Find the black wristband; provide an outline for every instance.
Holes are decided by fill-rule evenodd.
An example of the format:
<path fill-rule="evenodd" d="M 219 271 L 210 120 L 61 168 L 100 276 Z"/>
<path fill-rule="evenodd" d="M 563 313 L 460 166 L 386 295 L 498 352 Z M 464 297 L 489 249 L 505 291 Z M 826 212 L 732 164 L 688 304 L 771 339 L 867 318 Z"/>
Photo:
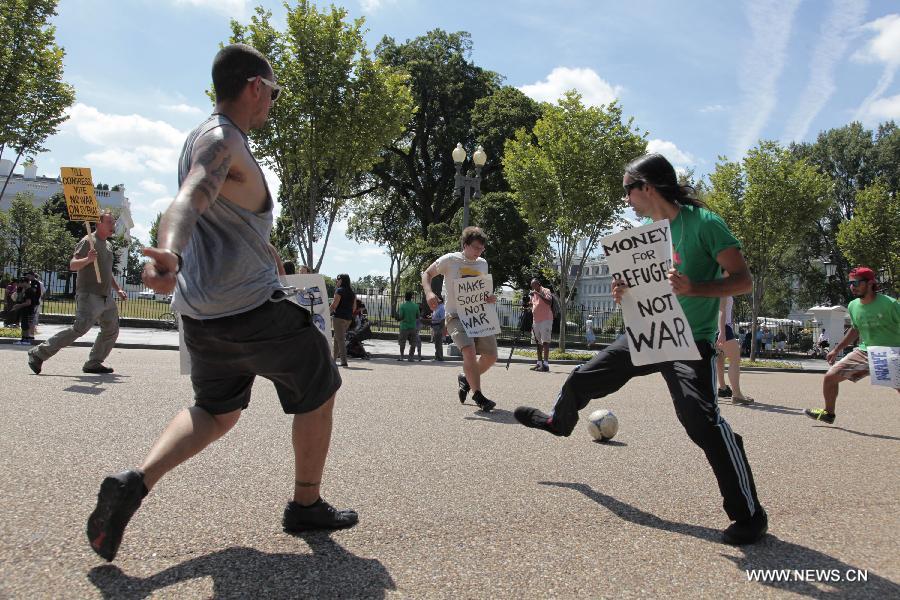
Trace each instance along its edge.
<path fill-rule="evenodd" d="M 177 258 L 177 267 L 175 273 L 176 274 L 177 274 L 182 270 L 183 266 L 183 260 L 181 255 L 177 252 L 170 250 Z"/>

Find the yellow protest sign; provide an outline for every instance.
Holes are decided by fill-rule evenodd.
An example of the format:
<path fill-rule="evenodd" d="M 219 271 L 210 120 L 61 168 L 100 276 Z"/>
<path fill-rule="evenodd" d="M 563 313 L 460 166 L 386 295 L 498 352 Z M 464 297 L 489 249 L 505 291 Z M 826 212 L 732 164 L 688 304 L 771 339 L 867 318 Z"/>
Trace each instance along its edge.
<path fill-rule="evenodd" d="M 61 167 L 61 176 L 64 194 L 70 221 L 86 221 L 95 222 L 99 221 L 99 207 L 94 192 L 94 186 L 92 180 L 90 168 L 70 167 Z"/>

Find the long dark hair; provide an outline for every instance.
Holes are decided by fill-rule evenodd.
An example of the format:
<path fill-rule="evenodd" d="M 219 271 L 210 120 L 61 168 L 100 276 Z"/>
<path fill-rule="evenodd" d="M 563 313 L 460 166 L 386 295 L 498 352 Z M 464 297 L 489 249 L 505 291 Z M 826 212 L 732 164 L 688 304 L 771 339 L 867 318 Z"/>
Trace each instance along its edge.
<path fill-rule="evenodd" d="M 696 198 L 696 192 L 693 187 L 679 185 L 674 167 L 664 156 L 658 153 L 651 153 L 640 156 L 629 163 L 624 172 L 634 179 L 652 185 L 668 202 L 701 207 L 705 207 L 705 204 Z"/>
<path fill-rule="evenodd" d="M 343 288 L 348 294 L 351 299 L 355 299 L 355 294 L 352 289 L 349 276 L 348 274 L 339 274 L 336 279 L 341 282 L 337 287 Z"/>

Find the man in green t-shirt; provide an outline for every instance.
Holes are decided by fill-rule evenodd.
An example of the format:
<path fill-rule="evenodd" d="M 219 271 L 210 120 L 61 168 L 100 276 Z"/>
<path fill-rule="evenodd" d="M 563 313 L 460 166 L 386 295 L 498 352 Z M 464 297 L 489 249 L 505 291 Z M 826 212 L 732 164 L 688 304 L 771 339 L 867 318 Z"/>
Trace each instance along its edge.
<path fill-rule="evenodd" d="M 874 271 L 867 267 L 860 266 L 850 272 L 849 283 L 852 293 L 857 297 L 848 304 L 851 325 L 844 337 L 826 356 L 827 362 L 832 366 L 825 376 L 823 382 L 823 392 L 825 408 L 806 409 L 805 414 L 811 418 L 831 424 L 835 419 L 835 409 L 839 385 L 842 380 L 858 381 L 869 374 L 867 347 L 872 346 L 900 347 L 900 302 L 877 292 L 877 284 Z M 859 342 L 857 347 L 840 361 L 835 363 L 836 358 L 842 349 L 853 344 L 858 338 Z"/>
<path fill-rule="evenodd" d="M 413 294 L 410 290 L 405 293 L 405 302 L 398 307 L 398 318 L 400 322 L 399 342 L 400 348 L 400 355 L 398 360 L 402 361 L 404 357 L 405 346 L 408 340 L 410 346 L 408 361 L 413 363 L 413 358 L 417 347 L 416 340 L 416 332 L 417 334 L 416 322 L 420 314 L 418 305 L 412 301 Z"/>
<path fill-rule="evenodd" d="M 536 408 L 521 406 L 515 410 L 514 417 L 524 426 L 547 431 L 558 436 L 570 436 L 578 420 L 578 411 L 584 409 L 591 400 L 615 393 L 634 377 L 660 373 L 668 388 L 678 418 L 691 440 L 702 449 L 716 477 L 726 513 L 733 523 L 723 531 L 724 542 L 731 544 L 745 544 L 757 542 L 768 530 L 767 514 L 759 502 L 751 470 L 740 436 L 734 432 L 719 411 L 715 384 L 716 352 L 713 344 L 716 338 L 720 298 L 748 293 L 752 288 L 752 280 L 738 242 L 720 217 L 708 210 L 690 194 L 691 190 L 678 184 L 676 173 L 670 162 L 660 154 L 647 154 L 626 166 L 622 182 L 627 200 L 638 215 L 654 221 L 669 219 L 674 267 L 668 271 L 668 280 L 684 311 L 701 358 L 697 360 L 680 360 L 637 366 L 632 361 L 627 339 L 623 336 L 570 374 L 559 393 L 552 413 L 548 415 Z M 620 302 L 628 287 L 626 282 L 616 277 L 612 291 L 615 302 Z"/>

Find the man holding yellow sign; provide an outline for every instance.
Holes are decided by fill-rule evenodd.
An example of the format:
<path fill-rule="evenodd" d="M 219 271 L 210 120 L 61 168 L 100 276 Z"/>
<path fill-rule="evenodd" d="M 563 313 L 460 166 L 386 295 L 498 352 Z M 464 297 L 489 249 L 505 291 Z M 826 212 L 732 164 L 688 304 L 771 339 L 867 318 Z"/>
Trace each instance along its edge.
<path fill-rule="evenodd" d="M 103 213 L 100 217 L 95 234 L 83 237 L 76 246 L 69 266 L 70 270 L 80 273 L 76 282 L 76 311 L 74 323 L 68 328 L 61 331 L 28 353 L 28 365 L 35 374 L 41 373 L 42 363 L 89 331 L 95 322 L 99 321 L 101 330 L 92 347 L 89 357 L 82 370 L 86 373 L 103 374 L 112 373 L 113 369 L 102 364 L 113 348 L 119 332 L 118 311 L 113 292 L 123 300 L 127 297 L 113 277 L 113 251 L 107 240 L 114 230 L 115 220 L 111 213 Z M 94 266 L 95 274 L 84 268 Z"/>

